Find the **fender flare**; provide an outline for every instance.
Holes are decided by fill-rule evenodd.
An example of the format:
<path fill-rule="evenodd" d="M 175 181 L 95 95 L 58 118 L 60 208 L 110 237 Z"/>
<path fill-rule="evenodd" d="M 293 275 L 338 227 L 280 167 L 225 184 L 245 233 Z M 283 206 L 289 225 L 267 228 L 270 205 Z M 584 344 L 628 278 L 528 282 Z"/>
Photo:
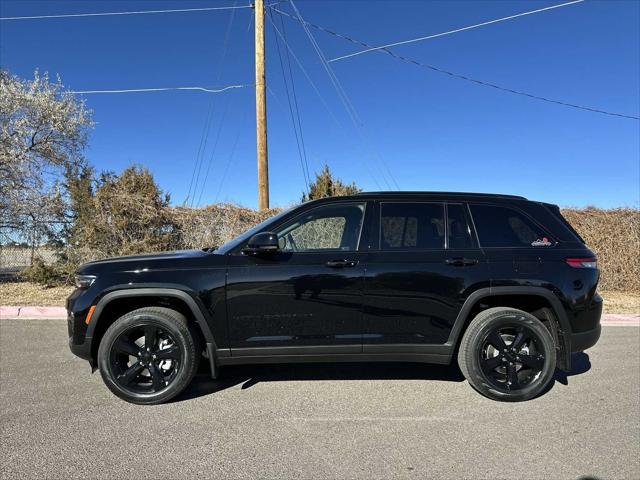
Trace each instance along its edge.
<path fill-rule="evenodd" d="M 565 345 L 561 346 L 565 353 L 571 352 L 570 340 L 571 328 L 569 320 L 558 298 L 552 292 L 545 288 L 541 287 L 515 286 L 507 286 L 503 287 L 492 287 L 482 288 L 475 291 L 467 297 L 455 321 L 450 333 L 447 343 L 452 346 L 456 346 L 470 311 L 477 301 L 481 299 L 494 296 L 511 295 L 524 295 L 541 297 L 548 301 L 558 322 L 560 330 L 560 337 Z"/>
<path fill-rule="evenodd" d="M 212 332 L 210 328 L 207 316 L 203 313 L 203 309 L 199 306 L 193 296 L 183 290 L 175 288 L 157 287 L 133 288 L 123 288 L 109 292 L 105 295 L 97 303 L 86 333 L 86 338 L 93 338 L 94 331 L 102 313 L 109 303 L 116 299 L 136 297 L 151 297 L 158 296 L 176 298 L 184 302 L 188 307 L 201 330 L 207 343 L 215 344 Z"/>

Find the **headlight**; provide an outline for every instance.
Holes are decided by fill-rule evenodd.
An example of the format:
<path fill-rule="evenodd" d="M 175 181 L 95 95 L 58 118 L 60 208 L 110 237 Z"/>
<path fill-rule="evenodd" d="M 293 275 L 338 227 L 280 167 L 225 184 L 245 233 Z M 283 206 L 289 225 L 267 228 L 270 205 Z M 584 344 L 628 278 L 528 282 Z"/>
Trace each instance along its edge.
<path fill-rule="evenodd" d="M 84 275 L 76 274 L 75 277 L 75 286 L 78 288 L 87 288 L 91 286 L 94 282 L 97 276 L 93 275 Z"/>

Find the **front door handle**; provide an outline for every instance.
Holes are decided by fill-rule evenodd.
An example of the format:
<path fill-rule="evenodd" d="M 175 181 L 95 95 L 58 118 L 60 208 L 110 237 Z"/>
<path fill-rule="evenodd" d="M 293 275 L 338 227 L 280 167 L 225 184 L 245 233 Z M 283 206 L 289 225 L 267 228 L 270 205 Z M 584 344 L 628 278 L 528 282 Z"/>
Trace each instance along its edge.
<path fill-rule="evenodd" d="M 334 260 L 328 261 L 326 262 L 326 266 L 332 268 L 336 268 L 355 267 L 358 263 L 358 261 L 354 260 L 348 260 L 343 259 L 339 260 Z"/>
<path fill-rule="evenodd" d="M 469 266 L 474 265 L 478 263 L 478 260 L 469 258 L 455 257 L 457 258 L 450 258 L 445 260 L 445 263 L 449 265 L 456 266 Z"/>

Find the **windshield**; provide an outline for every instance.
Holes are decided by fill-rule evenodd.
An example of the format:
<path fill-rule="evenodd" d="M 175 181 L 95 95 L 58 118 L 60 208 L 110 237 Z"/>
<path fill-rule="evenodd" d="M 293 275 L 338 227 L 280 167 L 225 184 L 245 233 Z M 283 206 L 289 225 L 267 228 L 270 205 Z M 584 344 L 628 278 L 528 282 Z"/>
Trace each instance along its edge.
<path fill-rule="evenodd" d="M 250 237 L 264 229 L 273 222 L 275 222 L 291 211 L 295 207 L 291 207 L 274 216 L 269 218 L 247 230 L 238 236 L 227 242 L 217 249 L 215 253 L 220 254 L 225 254 L 248 241 Z"/>

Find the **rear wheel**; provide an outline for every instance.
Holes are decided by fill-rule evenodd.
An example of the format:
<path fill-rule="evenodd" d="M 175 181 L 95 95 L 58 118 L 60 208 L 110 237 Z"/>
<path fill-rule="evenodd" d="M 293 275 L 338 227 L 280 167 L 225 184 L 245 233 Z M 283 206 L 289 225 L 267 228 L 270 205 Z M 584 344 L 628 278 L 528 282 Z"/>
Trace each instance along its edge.
<path fill-rule="evenodd" d="M 529 313 L 515 309 L 503 307 L 498 307 L 484 310 L 474 318 L 465 333 L 461 342 L 458 357 L 459 365 L 464 375 L 472 386 L 482 394 L 492 399 L 506 401 L 521 401 L 531 399 L 542 393 L 552 380 L 556 364 L 556 352 L 552 335 L 541 321 Z"/>
<path fill-rule="evenodd" d="M 197 370 L 200 353 L 197 335 L 193 334 L 185 316 L 171 309 L 160 307 L 146 307 L 128 313 L 118 319 L 109 327 L 101 341 L 98 352 L 98 363 L 103 380 L 109 389 L 119 397 L 128 402 L 140 404 L 156 404 L 164 402 L 181 393 L 190 382 Z"/>

